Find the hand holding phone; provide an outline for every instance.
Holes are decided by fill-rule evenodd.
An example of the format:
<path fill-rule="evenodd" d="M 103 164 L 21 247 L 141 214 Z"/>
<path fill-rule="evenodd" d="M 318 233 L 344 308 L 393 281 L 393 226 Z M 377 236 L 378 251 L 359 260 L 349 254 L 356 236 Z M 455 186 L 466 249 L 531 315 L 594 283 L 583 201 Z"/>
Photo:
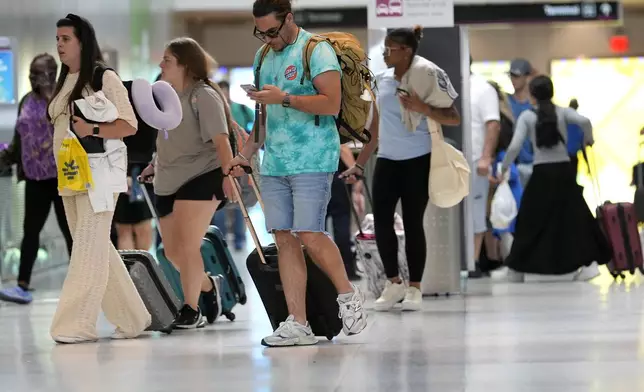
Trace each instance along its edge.
<path fill-rule="evenodd" d="M 403 89 L 399 88 L 396 89 L 396 93 L 398 96 L 409 97 L 410 95 L 411 94 L 407 91 Z"/>
<path fill-rule="evenodd" d="M 242 84 L 240 87 L 247 93 L 255 92 L 258 91 L 256 87 L 252 84 Z"/>

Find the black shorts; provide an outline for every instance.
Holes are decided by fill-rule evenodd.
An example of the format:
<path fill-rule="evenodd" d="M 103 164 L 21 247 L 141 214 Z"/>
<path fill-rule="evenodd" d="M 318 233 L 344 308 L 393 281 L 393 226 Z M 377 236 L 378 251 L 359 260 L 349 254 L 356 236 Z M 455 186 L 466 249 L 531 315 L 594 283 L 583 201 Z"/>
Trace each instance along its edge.
<path fill-rule="evenodd" d="M 171 195 L 156 195 L 156 200 L 155 202 L 158 216 L 162 218 L 172 213 L 175 200 L 212 200 L 214 199 L 222 201 L 218 207 L 219 211 L 226 203 L 226 198 L 223 189 L 223 173 L 220 167 L 217 169 L 207 172 L 192 179 L 180 187 L 177 192 Z"/>
<path fill-rule="evenodd" d="M 130 196 L 125 193 L 121 193 L 118 198 L 113 218 L 115 223 L 132 225 L 141 223 L 152 219 L 152 214 L 149 207 L 145 201 L 130 202 Z M 140 173 L 148 164 L 135 163 L 130 163 L 128 166 L 127 176 L 131 176 L 134 168 Z M 154 199 L 153 188 L 152 184 L 145 184 L 147 190 L 149 195 Z"/>

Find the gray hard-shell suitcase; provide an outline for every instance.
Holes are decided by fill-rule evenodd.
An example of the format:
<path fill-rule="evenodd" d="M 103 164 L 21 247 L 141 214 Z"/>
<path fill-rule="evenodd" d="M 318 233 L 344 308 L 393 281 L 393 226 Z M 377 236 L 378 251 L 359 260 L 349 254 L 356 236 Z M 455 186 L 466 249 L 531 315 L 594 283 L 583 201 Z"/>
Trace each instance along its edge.
<path fill-rule="evenodd" d="M 149 252 L 133 250 L 124 250 L 119 253 L 147 309 L 152 317 L 152 322 L 147 331 L 160 331 L 168 334 L 172 332 L 172 324 L 179 310 L 181 303 L 154 258 Z"/>

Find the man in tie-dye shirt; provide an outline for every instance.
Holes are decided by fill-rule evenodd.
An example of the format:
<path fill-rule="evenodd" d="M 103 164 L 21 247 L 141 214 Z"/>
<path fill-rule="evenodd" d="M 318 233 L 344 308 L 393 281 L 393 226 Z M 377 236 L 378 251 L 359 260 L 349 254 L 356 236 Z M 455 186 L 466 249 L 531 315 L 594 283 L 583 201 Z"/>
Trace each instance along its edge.
<path fill-rule="evenodd" d="M 250 92 L 249 97 L 264 106 L 266 115 L 265 136 L 265 152 L 261 170 L 261 186 L 267 230 L 274 233 L 277 241 L 280 275 L 290 315 L 272 335 L 263 339 L 262 344 L 268 346 L 314 345 L 317 341 L 307 321 L 306 302 L 306 283 L 307 277 L 302 245 L 327 274 L 339 292 L 338 301 L 345 334 L 352 335 L 361 332 L 366 327 L 366 315 L 362 308 L 363 296 L 359 289 L 349 282 L 338 248 L 325 231 L 326 211 L 330 199 L 332 178 L 337 169 L 340 153 L 340 141 L 334 118 L 339 113 L 341 100 L 341 69 L 334 50 L 327 42 L 320 43 L 313 50 L 310 61 L 311 78 L 304 78 L 303 53 L 306 44 L 312 34 L 295 25 L 290 0 L 255 0 L 253 8 L 255 27 L 254 35 L 271 48 L 262 61 L 258 91 Z M 237 165 L 248 165 L 248 159 L 262 143 L 249 143 L 223 172 Z M 254 69 L 260 66 L 261 48 L 255 58 Z"/>

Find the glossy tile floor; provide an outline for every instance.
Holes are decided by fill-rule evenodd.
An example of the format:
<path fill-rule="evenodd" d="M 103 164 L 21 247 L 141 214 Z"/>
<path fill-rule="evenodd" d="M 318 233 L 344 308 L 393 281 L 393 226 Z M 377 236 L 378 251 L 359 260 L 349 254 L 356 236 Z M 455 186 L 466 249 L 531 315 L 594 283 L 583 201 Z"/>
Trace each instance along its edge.
<path fill-rule="evenodd" d="M 237 320 L 233 323 L 223 320 L 204 330 L 178 333 L 169 336 L 149 335 L 133 341 L 111 341 L 106 338 L 95 344 L 58 346 L 51 341 L 48 332 L 64 270 L 56 270 L 35 279 L 36 301 L 30 306 L 0 304 L 0 392 L 29 391 L 91 392 L 220 391 L 318 391 L 555 392 L 623 392 L 644 391 L 644 370 L 643 292 L 638 278 L 617 286 L 604 276 L 591 283 L 535 283 L 517 284 L 495 283 L 488 280 L 469 281 L 467 297 L 425 299 L 423 311 L 416 313 L 369 313 L 369 326 L 362 334 L 351 338 L 341 336 L 332 342 L 322 341 L 315 347 L 265 349 L 258 342 L 271 330 L 261 303 L 250 282 L 249 304 L 236 308 Z M 112 327 L 102 318 L 99 323 L 102 336 L 109 336 Z M 244 253 L 235 256 L 243 272 Z"/>

